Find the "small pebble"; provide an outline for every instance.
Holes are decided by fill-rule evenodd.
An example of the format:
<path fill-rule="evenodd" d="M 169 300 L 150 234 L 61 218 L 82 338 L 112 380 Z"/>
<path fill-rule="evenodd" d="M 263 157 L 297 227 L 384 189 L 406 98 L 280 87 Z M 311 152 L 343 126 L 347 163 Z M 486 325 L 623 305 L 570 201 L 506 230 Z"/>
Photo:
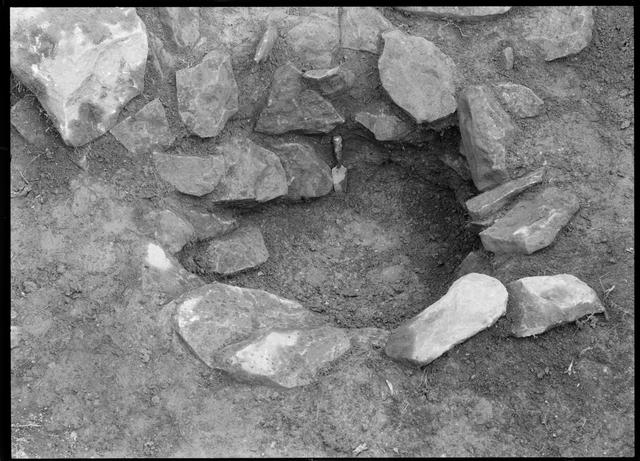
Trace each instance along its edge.
<path fill-rule="evenodd" d="M 156 395 L 152 397 L 151 402 L 152 404 L 156 406 L 160 404 L 160 397 Z"/>
<path fill-rule="evenodd" d="M 631 123 L 630 120 L 626 120 L 621 123 L 620 128 L 621 129 L 623 130 L 629 127 Z"/>

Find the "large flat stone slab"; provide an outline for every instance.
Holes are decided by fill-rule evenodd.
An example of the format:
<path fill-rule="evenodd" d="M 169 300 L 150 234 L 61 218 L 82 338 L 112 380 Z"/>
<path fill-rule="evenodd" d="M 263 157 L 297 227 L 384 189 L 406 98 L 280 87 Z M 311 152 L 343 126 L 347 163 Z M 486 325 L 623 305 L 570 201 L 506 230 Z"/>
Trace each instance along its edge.
<path fill-rule="evenodd" d="M 506 7 L 432 7 L 418 6 L 416 7 L 395 7 L 396 9 L 418 15 L 436 18 L 442 18 L 466 21 L 478 21 L 487 19 L 502 15 L 508 12 L 512 8 L 508 6 Z"/>
<path fill-rule="evenodd" d="M 512 332 L 515 336 L 522 337 L 540 334 L 554 327 L 564 323 L 572 322 L 586 315 L 604 312 L 604 308 L 595 291 L 575 276 L 568 274 L 560 274 L 552 276 L 539 276 L 522 278 L 507 285 L 509 296 L 508 316 L 512 324 Z"/>
<path fill-rule="evenodd" d="M 203 257 L 197 256 L 198 264 L 208 272 L 220 275 L 231 275 L 249 269 L 254 268 L 267 261 L 269 254 L 264 242 L 260 229 L 254 226 L 245 226 L 210 241 L 207 245 Z"/>
<path fill-rule="evenodd" d="M 126 118 L 119 123 L 110 130 L 111 134 L 133 154 L 142 154 L 154 151 L 162 151 L 171 146 L 176 137 L 171 133 L 166 117 L 165 111 L 163 106 L 159 99 L 155 99 L 146 105 L 134 115 Z"/>
<path fill-rule="evenodd" d="M 479 234 L 483 245 L 486 250 L 496 253 L 517 253 L 530 254 L 548 246 L 553 242 L 558 233 L 570 220 L 580 207 L 577 197 L 572 193 L 562 191 L 554 187 L 549 187 L 533 198 L 519 202 L 501 218 L 496 220 L 493 225 Z"/>
<path fill-rule="evenodd" d="M 217 155 L 202 157 L 167 154 L 158 152 L 154 152 L 153 157 L 158 173 L 163 179 L 171 184 L 179 191 L 185 194 L 200 196 L 206 195 L 214 190 L 222 178 L 226 171 L 225 159 L 221 156 Z"/>
<path fill-rule="evenodd" d="M 377 53 L 381 39 L 381 34 L 386 31 L 395 28 L 378 10 L 372 7 L 343 7 L 341 22 L 341 46 L 345 48 L 373 53 Z"/>
<path fill-rule="evenodd" d="M 294 200 L 299 200 L 302 198 L 313 198 L 323 196 L 329 194 L 333 188 L 331 170 L 327 164 L 321 159 L 311 146 L 300 143 L 283 143 L 273 146 L 273 149 L 280 159 L 287 176 L 288 187 L 287 198 Z"/>
<path fill-rule="evenodd" d="M 454 282 L 445 296 L 416 316 L 392 331 L 385 347 L 385 353 L 391 358 L 410 362 L 419 365 L 426 365 L 457 345 L 492 325 L 507 311 L 507 291 L 501 282 L 494 278 L 483 274 L 472 273 L 464 276 Z"/>

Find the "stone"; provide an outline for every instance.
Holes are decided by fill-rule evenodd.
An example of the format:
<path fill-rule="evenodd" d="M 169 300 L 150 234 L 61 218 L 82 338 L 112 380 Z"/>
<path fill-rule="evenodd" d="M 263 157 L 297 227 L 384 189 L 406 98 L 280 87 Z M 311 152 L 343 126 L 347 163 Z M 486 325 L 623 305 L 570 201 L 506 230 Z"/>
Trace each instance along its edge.
<path fill-rule="evenodd" d="M 513 83 L 501 83 L 492 85 L 498 98 L 505 107 L 508 112 L 519 118 L 535 117 L 539 114 L 544 103 L 532 90 L 525 86 Z"/>
<path fill-rule="evenodd" d="M 311 146 L 299 143 L 283 143 L 272 147 L 280 159 L 286 173 L 288 186 L 287 198 L 294 200 L 299 200 L 302 198 L 311 198 L 323 196 L 329 194 L 333 188 L 331 170 L 327 164 L 321 159 Z"/>
<path fill-rule="evenodd" d="M 336 193 L 346 193 L 347 187 L 347 168 L 342 165 L 340 165 L 332 168 L 331 172 L 332 176 L 333 188 Z"/>
<path fill-rule="evenodd" d="M 148 31 L 148 41 L 151 52 L 152 62 L 158 73 L 162 81 L 170 74 L 172 76 L 178 63 L 175 55 L 166 49 L 164 42 L 158 37 L 150 31 Z"/>
<path fill-rule="evenodd" d="M 260 114 L 254 131 L 270 134 L 280 134 L 290 131 L 300 131 L 304 133 L 327 133 L 345 121 L 336 111 L 332 105 L 313 90 L 303 89 L 302 80 L 302 73 L 290 63 L 275 70 L 267 104 Z"/>
<path fill-rule="evenodd" d="M 355 80 L 355 75 L 352 71 L 341 66 L 338 66 L 330 69 L 321 69 L 306 71 L 303 76 L 309 84 L 312 87 L 324 95 L 329 96 L 339 93 L 348 89 L 352 86 Z"/>
<path fill-rule="evenodd" d="M 417 123 L 432 122 L 443 118 L 455 112 L 456 108 L 455 93 L 455 82 L 456 68 L 453 60 L 442 52 L 431 42 L 423 38 L 406 34 L 397 29 L 382 34 L 384 41 L 384 49 L 378 63 L 380 78 L 383 86 L 391 98 L 395 103 L 414 117 Z"/>
<path fill-rule="evenodd" d="M 179 47 L 193 47 L 200 37 L 200 16 L 198 7 L 159 7 L 157 16 L 161 23 L 168 29 L 171 40 Z"/>
<path fill-rule="evenodd" d="M 508 180 L 509 176 L 506 167 L 506 157 L 515 135 L 516 129 L 510 117 L 502 108 L 494 96 L 490 88 L 486 86 L 468 86 L 459 93 L 458 100 L 458 117 L 461 136 L 460 151 L 462 155 L 466 157 L 474 184 L 481 191 L 492 188 Z"/>
<path fill-rule="evenodd" d="M 185 244 L 193 240 L 196 235 L 194 227 L 189 222 L 170 210 L 166 209 L 164 210 L 154 210 L 146 214 L 146 219 L 154 227 L 154 237 L 169 253 L 174 254 L 181 250 Z"/>
<path fill-rule="evenodd" d="M 530 254 L 548 246 L 553 242 L 557 234 L 570 220 L 580 207 L 577 197 L 569 192 L 564 192 L 554 187 L 549 187 L 531 199 L 523 200 L 518 203 L 502 217 L 496 220 L 493 225 L 479 234 L 483 245 L 486 250 L 495 253 L 517 253 Z"/>
<path fill-rule="evenodd" d="M 339 16 L 339 11 L 340 7 L 298 7 L 298 11 L 300 16 L 304 16 L 317 15 L 326 16 L 336 21 L 338 20 Z"/>
<path fill-rule="evenodd" d="M 341 47 L 361 51 L 365 51 L 373 53 L 378 53 L 378 49 L 381 33 L 394 28 L 394 27 L 378 10 L 372 7 L 343 7 L 341 30 Z"/>
<path fill-rule="evenodd" d="M 578 53 L 591 42 L 594 23 L 592 6 L 546 6 L 531 9 L 528 15 L 521 17 L 524 40 L 539 50 L 545 60 L 549 61 Z"/>
<path fill-rule="evenodd" d="M 453 152 L 448 150 L 444 150 L 438 154 L 438 158 L 446 165 L 450 168 L 461 178 L 466 181 L 471 180 L 471 175 L 468 164 L 466 158 L 457 152 Z"/>
<path fill-rule="evenodd" d="M 113 127 L 123 106 L 130 100 L 142 92 L 148 51 L 147 36 L 145 26 L 136 13 L 135 8 L 10 8 L 10 66 L 14 76 L 33 92 L 49 115 L 65 143 L 72 146 L 81 146 L 100 136 Z"/>
<path fill-rule="evenodd" d="M 278 36 L 278 31 L 276 22 L 271 21 L 267 21 L 267 26 L 265 31 L 258 45 L 254 58 L 254 62 L 259 63 L 266 61 L 273 47 Z"/>
<path fill-rule="evenodd" d="M 230 232 L 236 229 L 238 225 L 230 210 L 219 209 L 214 212 L 202 211 L 183 203 L 181 203 L 174 199 L 165 199 L 165 203 L 173 212 L 191 225 L 194 230 L 194 235 L 196 240 L 204 240 L 220 236 Z"/>
<path fill-rule="evenodd" d="M 454 275 L 454 279 L 458 279 L 470 273 L 478 273 L 492 276 L 493 271 L 489 260 L 485 253 L 481 251 L 472 251 L 464 258 L 457 268 Z"/>
<path fill-rule="evenodd" d="M 470 273 L 455 281 L 444 296 L 415 317 L 407 321 L 391 332 L 385 347 L 385 353 L 393 359 L 410 362 L 420 366 L 428 364 L 455 346 L 494 324 L 506 312 L 508 295 L 506 289 L 501 282 L 494 278 L 483 274 Z"/>
<path fill-rule="evenodd" d="M 212 240 L 207 244 L 205 253 L 202 257 L 198 256 L 197 261 L 207 272 L 222 275 L 231 275 L 252 268 L 254 268 L 267 261 L 269 254 L 264 242 L 260 229 L 254 226 L 246 226 L 224 235 L 216 238 Z"/>
<path fill-rule="evenodd" d="M 387 113 L 383 110 L 375 110 L 358 112 L 355 116 L 355 120 L 374 134 L 376 140 L 381 141 L 396 141 L 404 139 L 412 130 L 412 126 L 393 114 Z"/>
<path fill-rule="evenodd" d="M 164 108 L 159 99 L 154 99 L 134 115 L 126 118 L 111 129 L 111 134 L 133 154 L 143 154 L 155 151 L 161 151 L 167 149 L 175 141 L 175 137 L 170 131 Z"/>
<path fill-rule="evenodd" d="M 221 180 L 226 171 L 226 163 L 224 157 L 219 155 L 211 155 L 204 157 L 189 156 L 169 154 L 154 152 L 153 157 L 158 173 L 162 179 L 168 182 L 182 193 L 197 196 L 203 196 L 213 191 Z"/>
<path fill-rule="evenodd" d="M 572 322 L 588 314 L 603 313 L 604 308 L 595 291 L 575 276 L 568 274 L 560 274 L 552 276 L 542 276 L 526 277 L 507 284 L 509 296 L 508 316 L 512 325 L 512 333 L 518 337 L 525 337 L 540 334 L 554 327 L 564 323 Z"/>
<path fill-rule="evenodd" d="M 488 19 L 506 14 L 512 7 L 426 7 L 420 6 L 418 7 L 394 7 L 399 10 L 429 17 L 451 19 L 465 21 L 476 21 Z"/>
<path fill-rule="evenodd" d="M 11 325 L 10 328 L 10 348 L 13 349 L 17 347 L 19 345 L 22 338 L 22 328 L 18 326 Z"/>
<path fill-rule="evenodd" d="M 47 143 L 47 125 L 40 114 L 40 106 L 35 98 L 31 97 L 24 97 L 11 108 L 10 115 L 11 123 L 25 140 L 36 147 L 44 147 Z"/>
<path fill-rule="evenodd" d="M 512 198 L 534 185 L 542 182 L 545 174 L 545 169 L 543 167 L 519 178 L 509 181 L 470 199 L 466 201 L 465 205 L 471 218 L 475 221 L 482 221 L 495 213 L 499 210 Z"/>
<path fill-rule="evenodd" d="M 230 57 L 227 53 L 217 50 L 213 50 L 204 56 L 201 63 L 193 67 L 176 71 L 176 86 L 179 112 L 182 120 L 191 132 L 203 138 L 216 136 L 221 132 L 229 118 L 238 111 L 238 87 L 233 74 Z"/>
<path fill-rule="evenodd" d="M 299 24 L 290 29 L 285 36 L 285 40 L 305 66 L 310 66 L 313 68 L 323 68 L 330 67 L 332 63 L 334 53 L 337 51 L 339 42 L 339 31 L 338 22 L 332 18 L 324 15 L 313 14 L 302 18 Z"/>
<path fill-rule="evenodd" d="M 504 66 L 506 70 L 512 70 L 514 65 L 514 55 L 513 50 L 511 47 L 507 47 L 503 50 Z"/>
<path fill-rule="evenodd" d="M 215 147 L 223 160 L 224 166 L 222 178 L 216 187 L 207 198 L 211 203 L 238 202 L 244 202 L 248 201 L 265 202 L 287 194 L 288 189 L 286 174 L 279 158 L 275 153 L 262 147 L 248 139 L 242 138 L 234 138 Z"/>

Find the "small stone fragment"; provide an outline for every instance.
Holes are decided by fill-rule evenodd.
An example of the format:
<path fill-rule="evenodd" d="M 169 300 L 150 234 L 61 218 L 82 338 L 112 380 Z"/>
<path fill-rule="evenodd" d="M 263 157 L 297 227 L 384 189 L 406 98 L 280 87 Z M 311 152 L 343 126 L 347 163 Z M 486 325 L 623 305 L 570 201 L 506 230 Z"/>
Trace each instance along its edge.
<path fill-rule="evenodd" d="M 174 254 L 181 250 L 185 244 L 194 239 L 196 234 L 193 226 L 177 214 L 170 210 L 163 210 L 157 211 L 155 210 L 148 213 L 146 219 L 154 226 L 154 238 L 165 248 L 171 253 Z"/>
<path fill-rule="evenodd" d="M 309 16 L 303 17 L 298 25 L 289 30 L 285 37 L 286 41 L 303 63 L 314 68 L 325 68 L 331 66 L 333 58 L 333 54 L 337 51 L 339 42 L 339 28 L 336 20 L 328 16 L 315 14 Z"/>
<path fill-rule="evenodd" d="M 210 241 L 207 245 L 203 264 L 208 272 L 223 275 L 231 275 L 244 270 L 256 267 L 267 261 L 269 254 L 264 242 L 260 229 L 254 226 L 246 226 Z"/>
<path fill-rule="evenodd" d="M 22 338 L 22 328 L 18 326 L 11 325 L 10 328 L 10 339 L 11 347 L 9 348 L 13 349 L 18 346 Z"/>
<path fill-rule="evenodd" d="M 278 36 L 277 24 L 273 21 L 267 20 L 267 27 L 259 43 L 254 57 L 254 61 L 259 64 L 265 61 L 268 57 L 273 47 Z"/>
<path fill-rule="evenodd" d="M 394 141 L 401 140 L 412 131 L 412 126 L 405 122 L 395 115 L 380 110 L 373 112 L 360 112 L 355 115 L 355 120 L 372 132 L 378 141 Z"/>
<path fill-rule="evenodd" d="M 509 11 L 512 7 L 420 7 L 395 7 L 396 9 L 424 16 L 438 18 L 443 18 L 466 21 L 476 21 L 488 19 L 502 15 Z"/>
<path fill-rule="evenodd" d="M 220 181 L 226 170 L 225 160 L 223 156 L 218 155 L 201 157 L 177 155 L 154 152 L 153 156 L 156 167 L 160 176 L 166 181 L 170 183 L 179 191 L 186 194 L 197 196 L 203 196 L 213 191 Z"/>
<path fill-rule="evenodd" d="M 342 26 L 341 24 L 342 38 L 341 43 L 342 47 L 355 50 L 366 51 L 377 54 L 381 33 L 394 28 L 394 26 L 378 11 L 372 7 L 344 7 L 342 14 Z"/>
<path fill-rule="evenodd" d="M 158 18 L 163 25 L 167 27 L 170 33 L 170 37 L 178 47 L 190 47 L 194 46 L 200 37 L 200 16 L 198 7 L 162 7 L 158 9 Z"/>
<path fill-rule="evenodd" d="M 535 117 L 539 114 L 544 103 L 532 90 L 522 85 L 511 83 L 500 83 L 493 86 L 498 98 L 506 108 L 507 111 L 520 118 Z"/>
<path fill-rule="evenodd" d="M 319 69 L 307 71 L 303 74 L 303 76 L 311 86 L 317 88 L 323 95 L 330 96 L 341 92 L 351 87 L 355 80 L 355 74 L 351 71 L 341 66 L 338 66 L 330 69 Z"/>
<path fill-rule="evenodd" d="M 299 143 L 285 143 L 274 146 L 274 150 L 280 159 L 286 173 L 287 177 L 288 188 L 287 197 L 293 200 L 299 200 L 302 198 L 312 198 L 326 195 L 331 192 L 333 185 L 331 171 L 329 167 L 316 153 L 310 146 Z"/>
<path fill-rule="evenodd" d="M 394 359 L 408 361 L 420 366 L 428 364 L 455 346 L 494 324 L 506 311 L 507 303 L 507 290 L 498 279 L 482 274 L 470 273 L 455 281 L 445 296 L 416 316 L 392 331 L 385 348 L 385 354 Z"/>
<path fill-rule="evenodd" d="M 604 308 L 595 291 L 586 284 L 571 274 L 559 274 L 554 276 L 539 276 L 522 278 L 507 285 L 509 296 L 508 316 L 512 323 L 512 333 L 518 337 L 525 337 L 539 334 L 561 324 L 575 321 L 585 315 L 604 312 Z"/>
<path fill-rule="evenodd" d="M 514 56 L 513 49 L 510 47 L 506 47 L 503 51 L 504 63 L 505 69 L 508 70 L 512 70 L 514 65 Z"/>
<path fill-rule="evenodd" d="M 128 151 L 134 154 L 142 154 L 154 151 L 161 151 L 171 146 L 175 139 L 169 128 L 164 108 L 159 99 L 154 99 L 134 115 L 126 118 L 114 127 L 110 131 L 118 141 L 126 147 Z"/>
<path fill-rule="evenodd" d="M 338 166 L 334 166 L 331 171 L 332 176 L 333 188 L 335 192 L 339 194 L 346 193 L 347 185 L 347 168 L 342 165 Z"/>
<path fill-rule="evenodd" d="M 342 158 L 343 140 L 342 136 L 338 135 L 336 135 L 332 137 L 332 142 L 334 157 L 339 166 L 342 164 Z"/>
<path fill-rule="evenodd" d="M 519 253 L 530 254 L 551 244 L 560 230 L 567 224 L 580 207 L 577 197 L 571 193 L 562 191 L 554 187 L 549 187 L 532 199 L 520 201 L 509 212 L 499 219 L 490 227 L 479 234 L 483 245 L 486 250 L 496 253 Z"/>
<path fill-rule="evenodd" d="M 41 108 L 34 97 L 24 97 L 13 106 L 12 106 L 10 114 L 11 123 L 25 140 L 29 143 L 37 147 L 44 147 L 47 143 L 47 134 L 46 136 L 47 124 L 40 114 Z"/>

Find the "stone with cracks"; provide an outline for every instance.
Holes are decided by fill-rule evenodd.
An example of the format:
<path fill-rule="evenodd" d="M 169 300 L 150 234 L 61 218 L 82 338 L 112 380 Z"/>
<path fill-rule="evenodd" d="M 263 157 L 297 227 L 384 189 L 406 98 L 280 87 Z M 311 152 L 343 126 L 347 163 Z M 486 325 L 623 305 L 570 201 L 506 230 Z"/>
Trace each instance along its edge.
<path fill-rule="evenodd" d="M 203 196 L 213 191 L 216 187 L 225 173 L 226 169 L 225 159 L 219 155 L 201 157 L 177 155 L 154 152 L 153 157 L 158 172 L 161 178 L 173 185 L 177 190 L 185 194 L 197 196 Z"/>
<path fill-rule="evenodd" d="M 344 7 L 342 12 L 341 39 L 341 47 L 350 49 L 377 53 L 380 41 L 381 33 L 394 28 L 394 27 L 379 11 L 372 7 Z"/>
<path fill-rule="evenodd" d="M 516 129 L 510 117 L 502 108 L 489 87 L 485 86 L 468 86 L 458 95 L 458 117 L 461 136 L 460 151 L 467 159 L 474 184 L 481 191 L 492 188 L 508 180 L 509 176 L 506 167 L 506 157 L 515 135 Z"/>
<path fill-rule="evenodd" d="M 217 50 L 213 50 L 204 57 L 201 63 L 193 67 L 180 70 L 176 72 L 176 84 L 178 104 L 178 109 L 182 120 L 191 132 L 203 138 L 216 136 L 221 132 L 229 118 L 238 111 L 238 87 L 233 74 L 230 57 L 227 53 Z"/>
<path fill-rule="evenodd" d="M 595 291 L 575 276 L 568 274 L 560 274 L 553 276 L 539 276 L 522 278 L 507 285 L 509 296 L 508 317 L 511 321 L 512 333 L 518 337 L 525 337 L 542 333 L 554 327 L 564 323 L 572 322 L 586 315 L 604 312 L 604 308 Z"/>
<path fill-rule="evenodd" d="M 331 169 L 318 155 L 311 146 L 299 143 L 283 143 L 273 147 L 273 149 L 280 159 L 287 175 L 288 189 L 287 198 L 294 200 L 298 200 L 302 198 L 312 198 L 326 195 L 332 191 L 333 185 L 331 173 Z"/>
<path fill-rule="evenodd" d="M 508 292 L 501 282 L 494 278 L 483 274 L 471 273 L 456 280 L 444 296 L 415 317 L 407 321 L 390 333 L 384 352 L 391 358 L 409 362 L 419 365 L 426 365 L 457 345 L 492 325 L 506 312 Z"/>
<path fill-rule="evenodd" d="M 171 40 L 179 47 L 190 47 L 194 46 L 200 37 L 200 16 L 198 7 L 160 7 L 158 10 L 158 17 L 160 21 L 169 31 Z"/>
<path fill-rule="evenodd" d="M 544 179 L 545 169 L 541 168 L 519 178 L 509 181 L 468 200 L 465 204 L 471 218 L 476 221 L 480 221 L 485 219 L 492 215 L 502 208 L 510 199 L 532 186 L 539 183 Z"/>
<path fill-rule="evenodd" d="M 312 14 L 301 19 L 300 23 L 289 30 L 285 37 L 286 41 L 303 63 L 314 68 L 324 68 L 332 66 L 333 54 L 337 51 L 339 42 L 339 29 L 337 21 L 328 16 Z"/>
<path fill-rule="evenodd" d="M 159 99 L 154 99 L 134 115 L 126 118 L 110 130 L 111 134 L 133 154 L 142 154 L 154 151 L 161 151 L 171 146 L 176 137 L 171 133 L 166 117 L 165 111 L 163 106 Z"/>
<path fill-rule="evenodd" d="M 519 118 L 525 118 L 538 116 L 544 103 L 532 90 L 525 86 L 513 83 L 500 83 L 493 86 L 496 94 L 498 98 L 502 103 L 508 112 Z"/>
<path fill-rule="evenodd" d="M 254 201 L 263 202 L 288 194 L 286 174 L 279 158 L 275 153 L 256 144 L 248 139 L 234 138 L 216 147 L 216 151 L 221 154 L 224 162 L 224 174 L 217 186 L 206 199 L 213 203 Z"/>
<path fill-rule="evenodd" d="M 166 209 L 164 210 L 153 210 L 146 214 L 145 218 L 153 226 L 154 237 L 169 253 L 174 254 L 181 250 L 185 244 L 194 239 L 196 234 L 193 226 L 186 220 L 171 210 Z"/>
<path fill-rule="evenodd" d="M 560 230 L 567 224 L 580 207 L 577 197 L 569 192 L 564 192 L 554 187 L 549 187 L 531 199 L 521 201 L 501 218 L 496 220 L 493 225 L 479 234 L 483 245 L 486 250 L 496 253 L 519 253 L 530 254 L 551 244 Z"/>
<path fill-rule="evenodd" d="M 382 109 L 374 110 L 358 112 L 355 116 L 355 120 L 374 134 L 376 140 L 381 141 L 395 141 L 404 139 L 412 130 L 411 126 L 398 117 Z"/>
<path fill-rule="evenodd" d="M 414 117 L 417 123 L 432 122 L 443 118 L 455 112 L 456 108 L 455 93 L 455 80 L 456 68 L 452 59 L 440 51 L 432 42 L 420 37 L 408 35 L 398 30 L 392 30 L 382 34 L 384 41 L 384 49 L 378 63 L 380 78 L 383 86 L 395 103 Z"/>
<path fill-rule="evenodd" d="M 303 89 L 302 80 L 302 73 L 289 62 L 275 71 L 267 104 L 261 113 L 255 127 L 255 131 L 270 134 L 280 134 L 290 131 L 300 131 L 306 133 L 327 133 L 335 128 L 339 124 L 344 123 L 344 119 L 336 111 L 333 106 L 316 92 L 312 90 Z"/>
<path fill-rule="evenodd" d="M 502 15 L 508 12 L 511 8 L 510 6 L 502 7 L 427 7 L 419 6 L 417 7 L 395 7 L 396 9 L 412 13 L 429 17 L 451 19 L 465 21 L 477 21 L 491 18 Z"/>
<path fill-rule="evenodd" d="M 304 73 L 303 76 L 309 84 L 311 86 L 318 89 L 323 94 L 328 96 L 333 95 L 350 88 L 353 84 L 355 80 L 355 75 L 352 71 L 341 66 L 338 66 L 330 69 L 323 69 L 311 70 Z"/>
<path fill-rule="evenodd" d="M 207 244 L 204 255 L 197 257 L 198 262 L 207 272 L 222 275 L 231 275 L 249 269 L 256 267 L 267 261 L 269 254 L 264 242 L 260 229 L 254 226 L 246 226 L 238 229 L 228 234 L 218 237 Z"/>
<path fill-rule="evenodd" d="M 133 8 L 10 8 L 10 64 L 13 74 L 28 88 L 33 92 L 49 115 L 65 143 L 72 146 L 81 146 L 100 136 L 113 127 L 123 106 L 143 90 L 145 69 L 148 51 L 146 28 Z"/>
<path fill-rule="evenodd" d="M 13 106 L 11 107 L 10 116 L 11 123 L 25 140 L 29 143 L 37 147 L 44 147 L 47 143 L 47 125 L 40 114 L 40 107 L 34 97 L 24 97 Z"/>

